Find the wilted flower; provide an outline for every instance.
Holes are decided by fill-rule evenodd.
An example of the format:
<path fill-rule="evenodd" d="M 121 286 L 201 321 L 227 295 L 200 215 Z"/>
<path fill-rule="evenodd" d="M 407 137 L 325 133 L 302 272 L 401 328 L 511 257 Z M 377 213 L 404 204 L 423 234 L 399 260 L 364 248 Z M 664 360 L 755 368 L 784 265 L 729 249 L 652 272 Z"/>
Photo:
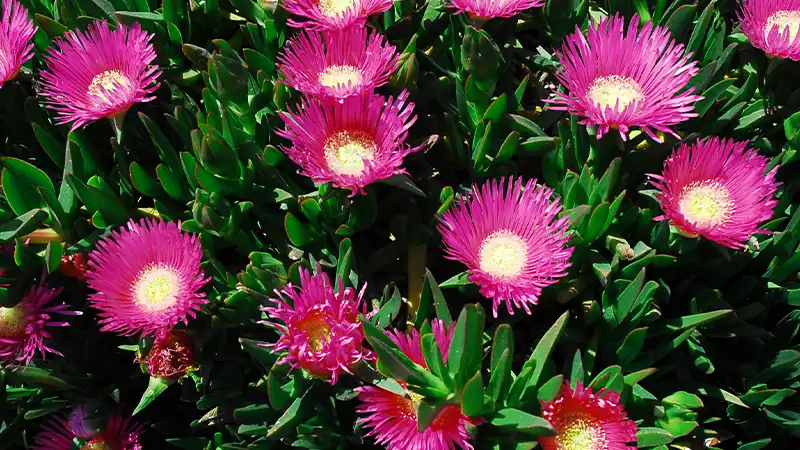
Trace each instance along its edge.
<path fill-rule="evenodd" d="M 73 450 L 75 441 L 79 442 L 80 450 L 142 450 L 143 448 L 140 442 L 143 427 L 132 422 L 130 418 L 123 418 L 117 415 L 111 415 L 104 431 L 94 432 L 88 436 L 81 436 L 79 431 L 85 428 L 81 425 L 79 429 L 74 428 L 78 425 L 70 416 L 63 416 L 50 420 L 37 435 L 34 441 L 33 450 Z"/>
<path fill-rule="evenodd" d="M 106 21 L 92 23 L 86 32 L 76 31 L 67 32 L 63 37 L 55 41 L 55 49 L 44 59 L 48 69 L 41 73 L 42 95 L 47 106 L 57 112 L 57 124 L 72 123 L 73 130 L 102 118 L 121 118 L 133 104 L 154 100 L 153 94 L 158 86 L 157 79 L 161 72 L 154 62 L 156 54 L 150 41 L 153 35 L 144 31 L 135 23 L 130 27 L 120 24 L 116 30 L 110 30 Z"/>
<path fill-rule="evenodd" d="M 553 402 L 542 402 L 542 415 L 556 430 L 556 436 L 538 439 L 543 450 L 623 450 L 636 448 L 637 425 L 628 418 L 620 401 L 620 395 L 613 391 L 601 389 L 594 393 L 592 388 L 586 387 L 578 381 L 574 390 L 567 381 Z"/>
<path fill-rule="evenodd" d="M 88 257 L 86 253 L 75 253 L 70 255 L 64 255 L 61 260 L 58 271 L 67 277 L 76 278 L 81 281 L 85 281 L 87 276 L 88 267 L 87 263 Z"/>
<path fill-rule="evenodd" d="M 288 24 L 294 27 L 305 27 L 312 30 L 335 29 L 343 29 L 353 25 L 357 27 L 363 27 L 367 18 L 371 15 L 386 11 L 392 7 L 394 0 L 286 0 L 283 6 L 285 10 L 293 14 L 304 17 L 309 20 L 298 22 L 290 18 Z"/>
<path fill-rule="evenodd" d="M 691 54 L 684 54 L 684 46 L 671 39 L 668 29 L 648 23 L 639 31 L 639 17 L 635 15 L 631 20 L 626 34 L 624 30 L 624 19 L 618 15 L 591 26 L 586 37 L 579 30 L 565 39 L 563 50 L 559 55 L 562 66 L 556 75 L 566 89 L 566 93 L 554 91 L 554 97 L 547 100 L 555 110 L 565 110 L 574 115 L 585 117 L 581 124 L 596 126 L 598 139 L 615 127 L 625 140 L 631 127 L 638 126 L 654 140 L 663 141 L 654 130 L 678 136 L 670 127 L 695 116 L 693 103 L 703 97 L 691 94 L 693 89 L 685 89 L 687 83 L 698 71 L 695 61 L 690 61 Z"/>
<path fill-rule="evenodd" d="M 301 167 L 301 174 L 311 177 L 317 183 L 333 182 L 333 186 L 352 189 L 354 196 L 358 191 L 365 193 L 364 188 L 371 183 L 406 171 L 400 168 L 405 156 L 423 147 L 412 148 L 404 143 L 409 129 L 417 118 L 413 113 L 414 103 L 407 102 L 408 94 L 405 90 L 395 100 L 391 97 L 387 99 L 377 94 L 349 97 L 338 103 L 314 101 L 303 101 L 297 111 L 281 112 L 281 116 L 286 124 L 286 129 L 277 131 L 279 135 L 291 141 L 293 146 L 284 149 L 288 156 Z"/>
<path fill-rule="evenodd" d="M 465 12 L 472 16 L 483 19 L 498 18 L 509 18 L 532 8 L 543 6 L 547 2 L 543 0 L 448 0 L 447 5 L 457 9 L 459 13 Z"/>
<path fill-rule="evenodd" d="M 90 296 L 91 305 L 99 310 L 101 330 L 117 332 L 124 335 L 151 335 L 170 330 L 179 322 L 188 323 L 188 317 L 194 318 L 198 309 L 207 302 L 205 294 L 198 291 L 208 281 L 200 267 L 203 253 L 199 239 L 195 235 L 182 233 L 178 223 L 144 219 L 137 223 L 131 219 L 126 229 L 113 232 L 97 244 L 97 248 L 90 254 L 88 285 L 97 292 Z"/>
<path fill-rule="evenodd" d="M 141 362 L 146 365 L 149 374 L 153 377 L 171 379 L 178 379 L 184 376 L 188 371 L 195 370 L 197 348 L 194 340 L 182 330 L 175 330 L 167 333 L 163 333 L 157 337 L 145 359 Z"/>
<path fill-rule="evenodd" d="M 362 346 L 364 335 L 358 316 L 359 310 L 363 305 L 363 289 L 357 294 L 353 288 L 340 287 L 337 291 L 330 283 L 329 277 L 318 268 L 318 273 L 314 275 L 304 268 L 300 269 L 300 286 L 287 285 L 282 291 L 276 291 L 278 298 L 269 300 L 276 306 L 262 308 L 269 318 L 267 323 L 276 327 L 281 335 L 274 347 L 275 352 L 286 351 L 287 355 L 278 363 L 289 363 L 294 368 L 299 367 L 319 377 L 330 378 L 331 384 L 335 384 L 342 372 L 351 373 L 351 368 L 363 360 L 373 360 L 372 352 Z"/>
<path fill-rule="evenodd" d="M 752 234 L 765 233 L 769 231 L 759 229 L 759 225 L 771 218 L 777 201 L 772 198 L 779 184 L 774 181 L 778 166 L 767 172 L 768 160 L 747 147 L 747 143 L 717 138 L 713 138 L 690 145 L 683 144 L 665 161 L 662 175 L 649 175 L 656 180 L 653 184 L 662 192 L 658 195 L 664 215 L 656 217 L 655 220 L 668 220 L 684 234 L 690 237 L 704 236 L 708 239 L 733 249 L 744 248 Z"/>
<path fill-rule="evenodd" d="M 800 61 L 800 42 L 797 38 L 800 30 L 800 0 L 742 0 L 737 14 L 741 23 L 742 30 L 753 46 L 764 51 L 769 56 L 775 56 Z"/>
<path fill-rule="evenodd" d="M 2 17 L 0 17 L 0 88 L 6 82 L 15 78 L 22 65 L 33 57 L 33 38 L 36 28 L 28 15 L 28 11 L 16 0 L 3 0 L 2 5 Z"/>
<path fill-rule="evenodd" d="M 280 69 L 288 84 L 306 95 L 339 99 L 364 93 L 371 93 L 374 88 L 385 84 L 397 65 L 398 57 L 395 47 L 390 45 L 380 33 L 374 32 L 369 34 L 365 28 L 351 27 L 345 30 L 338 30 L 321 33 L 315 32 L 299 33 L 296 38 L 288 42 L 285 49 L 279 56 Z"/>
<path fill-rule="evenodd" d="M 569 217 L 556 218 L 562 209 L 558 201 L 551 201 L 552 190 L 531 180 L 524 184 L 522 179 L 509 179 L 507 185 L 504 179 L 488 181 L 481 186 L 472 186 L 472 196 L 463 199 L 440 218 L 439 232 L 442 236 L 447 258 L 457 260 L 466 265 L 469 280 L 479 286 L 482 294 L 493 301 L 493 313 L 496 318 L 499 304 L 505 300 L 508 312 L 514 314 L 512 306 L 523 309 L 530 315 L 530 304 L 536 304 L 543 288 L 554 283 L 566 274 L 573 248 L 566 248 Z"/>

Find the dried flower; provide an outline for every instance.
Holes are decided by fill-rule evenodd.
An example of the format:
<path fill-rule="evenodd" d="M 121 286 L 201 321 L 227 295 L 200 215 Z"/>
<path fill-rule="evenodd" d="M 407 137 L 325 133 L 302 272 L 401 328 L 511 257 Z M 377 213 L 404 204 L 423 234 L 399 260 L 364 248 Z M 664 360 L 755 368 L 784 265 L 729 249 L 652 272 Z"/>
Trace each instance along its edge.
<path fill-rule="evenodd" d="M 484 0 L 447 0 L 448 6 L 458 9 L 458 13 L 467 13 L 471 16 L 484 19 L 499 18 L 509 18 L 521 13 L 529 9 L 544 6 L 546 0 L 492 0 L 488 1 Z"/>
<path fill-rule="evenodd" d="M 158 336 L 145 359 L 141 362 L 146 365 L 149 374 L 153 377 L 171 379 L 178 379 L 184 376 L 189 371 L 196 370 L 196 342 L 182 330 L 174 330 Z"/>

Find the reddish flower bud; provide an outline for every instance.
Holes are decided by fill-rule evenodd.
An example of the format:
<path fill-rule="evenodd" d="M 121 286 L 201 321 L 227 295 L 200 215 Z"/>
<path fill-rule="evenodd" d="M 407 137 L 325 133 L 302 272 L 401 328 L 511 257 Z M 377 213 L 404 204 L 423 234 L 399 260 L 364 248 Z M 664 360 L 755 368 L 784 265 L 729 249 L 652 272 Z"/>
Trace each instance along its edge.
<path fill-rule="evenodd" d="M 195 363 L 196 347 L 194 340 L 183 331 L 172 331 L 157 338 L 146 358 L 141 362 L 147 365 L 147 369 L 149 374 L 154 377 L 173 379 L 178 379 L 184 376 L 188 372 L 196 369 Z"/>
<path fill-rule="evenodd" d="M 76 278 L 82 281 L 86 280 L 86 271 L 88 270 L 87 259 L 87 255 L 84 253 L 77 253 L 75 254 L 63 256 L 60 264 L 58 268 L 59 272 L 68 277 Z"/>

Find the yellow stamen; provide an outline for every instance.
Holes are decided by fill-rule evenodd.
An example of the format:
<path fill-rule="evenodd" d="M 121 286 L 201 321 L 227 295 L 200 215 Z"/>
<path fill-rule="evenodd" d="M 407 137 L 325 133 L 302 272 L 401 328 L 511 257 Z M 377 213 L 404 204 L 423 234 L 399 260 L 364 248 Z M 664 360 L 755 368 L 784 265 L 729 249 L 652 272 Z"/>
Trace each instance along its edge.
<path fill-rule="evenodd" d="M 26 313 L 21 306 L 18 305 L 10 308 L 6 307 L 0 307 L 0 337 L 9 338 L 15 337 L 24 332 L 26 325 L 25 321 Z"/>
<path fill-rule="evenodd" d="M 679 209 L 682 215 L 692 224 L 703 228 L 713 228 L 723 224 L 728 221 L 734 209 L 734 204 L 730 197 L 727 189 L 717 181 L 707 180 L 693 183 L 686 187 L 680 197 L 679 204 Z"/>
<path fill-rule="evenodd" d="M 111 102 L 108 94 L 125 89 L 131 89 L 132 85 L 131 80 L 119 70 L 107 70 L 96 75 L 92 80 L 87 90 L 89 95 L 105 102 Z"/>
<path fill-rule="evenodd" d="M 177 274 L 174 270 L 161 266 L 156 266 L 144 271 L 139 277 L 134 286 L 134 299 L 136 304 L 143 309 L 149 312 L 155 312 L 162 311 L 172 306 L 176 303 L 178 295 L 180 291 L 180 280 Z"/>
<path fill-rule="evenodd" d="M 769 16 L 763 30 L 766 39 L 768 38 L 771 31 L 777 26 L 779 34 L 784 35 L 788 32 L 789 39 L 790 43 L 794 41 L 800 30 L 800 11 L 781 10 L 774 13 Z"/>
<path fill-rule="evenodd" d="M 558 433 L 555 438 L 557 444 L 556 445 L 559 450 L 598 450 L 607 448 L 607 442 L 604 431 L 600 423 L 596 419 L 589 415 L 585 414 L 572 414 L 563 419 L 562 425 L 558 427 Z"/>
<path fill-rule="evenodd" d="M 601 107 L 604 112 L 608 106 L 612 109 L 616 109 L 617 102 L 619 102 L 618 111 L 622 111 L 630 104 L 634 102 L 639 102 L 645 98 L 641 86 L 632 78 L 615 75 L 610 76 L 602 76 L 595 79 L 589 89 L 588 96 L 593 102 Z"/>
<path fill-rule="evenodd" d="M 524 268 L 527 261 L 527 245 L 523 239 L 509 230 L 501 230 L 493 233 L 484 240 L 479 251 L 479 263 L 481 271 L 500 278 L 512 278 L 520 274 Z"/>
<path fill-rule="evenodd" d="M 360 84 L 362 81 L 362 75 L 360 70 L 354 66 L 346 65 L 333 65 L 325 68 L 325 70 L 319 74 L 319 83 L 324 86 L 333 88 L 340 85 L 345 87 L 349 85 L 354 86 Z"/>
<path fill-rule="evenodd" d="M 353 6 L 356 0 L 320 0 L 319 4 L 319 8 L 322 13 L 326 16 L 331 17 L 335 17 L 339 16 Z"/>
<path fill-rule="evenodd" d="M 316 352 L 320 351 L 324 348 L 324 344 L 330 341 L 330 331 L 331 329 L 323 313 L 319 311 L 313 311 L 303 320 L 298 324 L 297 328 L 305 332 L 309 340 L 309 344 L 312 350 Z"/>
<path fill-rule="evenodd" d="M 361 132 L 339 131 L 329 138 L 326 143 L 324 149 L 325 158 L 330 170 L 338 174 L 343 175 L 358 176 L 362 174 L 366 166 L 365 160 L 371 161 L 374 157 L 376 146 L 373 140 L 365 133 Z"/>

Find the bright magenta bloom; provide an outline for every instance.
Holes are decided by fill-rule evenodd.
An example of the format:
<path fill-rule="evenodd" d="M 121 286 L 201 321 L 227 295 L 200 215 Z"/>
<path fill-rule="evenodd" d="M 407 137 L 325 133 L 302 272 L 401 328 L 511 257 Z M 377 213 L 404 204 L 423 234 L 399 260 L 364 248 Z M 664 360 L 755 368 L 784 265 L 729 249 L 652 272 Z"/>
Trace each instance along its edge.
<path fill-rule="evenodd" d="M 496 18 L 509 18 L 532 8 L 544 6 L 547 0 L 448 0 L 447 5 L 457 9 L 459 13 L 465 12 L 472 16 L 485 19 Z"/>
<path fill-rule="evenodd" d="M 552 437 L 538 439 L 543 450 L 623 450 L 636 448 L 636 434 L 638 429 L 635 423 L 629 419 L 624 411 L 624 406 L 620 404 L 620 395 L 613 391 L 602 389 L 593 394 L 592 388 L 585 387 L 579 381 L 573 391 L 568 381 L 564 383 L 557 398 L 551 402 L 542 402 L 542 415 L 556 430 L 557 434 Z"/>
<path fill-rule="evenodd" d="M 531 180 L 524 184 L 522 179 L 509 179 L 507 185 L 504 179 L 488 181 L 481 186 L 472 186 L 472 196 L 463 198 L 440 218 L 439 232 L 442 236 L 447 258 L 457 260 L 466 265 L 470 281 L 479 286 L 482 294 L 493 301 L 493 315 L 497 317 L 498 306 L 505 300 L 508 312 L 513 314 L 513 306 L 531 314 L 529 304 L 536 304 L 543 288 L 554 283 L 566 274 L 573 248 L 566 248 L 569 217 L 556 218 L 562 209 L 558 201 L 551 201 L 552 190 Z"/>
<path fill-rule="evenodd" d="M 353 196 L 358 192 L 365 193 L 364 188 L 371 183 L 405 171 L 400 166 L 405 156 L 423 147 L 412 148 L 404 144 L 409 129 L 417 118 L 413 115 L 414 103 L 407 102 L 408 92 L 404 91 L 395 99 L 373 94 L 345 98 L 342 103 L 305 100 L 296 111 L 280 112 L 281 116 L 286 124 L 286 129 L 276 131 L 279 135 L 291 141 L 294 146 L 283 149 L 291 159 L 302 168 L 301 174 L 311 177 L 317 183 L 332 182 L 336 187 L 353 189 Z"/>
<path fill-rule="evenodd" d="M 662 192 L 658 195 L 664 215 L 655 218 L 655 220 L 668 220 L 684 234 L 691 237 L 703 236 L 724 246 L 735 249 L 744 247 L 752 234 L 769 232 L 758 228 L 761 223 L 770 219 L 777 201 L 772 198 L 779 184 L 774 181 L 778 166 L 767 172 L 768 159 L 747 148 L 747 143 L 714 138 L 689 145 L 683 144 L 665 161 L 662 175 L 649 175 L 656 180 L 653 184 Z"/>
<path fill-rule="evenodd" d="M 116 415 L 112 415 L 103 431 L 94 431 L 86 437 L 80 433 L 86 428 L 83 424 L 76 428 L 77 424 L 72 416 L 64 416 L 53 419 L 43 426 L 42 430 L 37 435 L 34 442 L 33 450 L 70 450 L 74 448 L 89 450 L 142 450 L 143 448 L 140 442 L 143 427 L 132 422 L 130 418 L 125 419 Z M 73 442 L 77 439 L 81 447 L 74 447 Z"/>
<path fill-rule="evenodd" d="M 371 93 L 374 88 L 385 84 L 397 65 L 399 55 L 380 33 L 373 32 L 368 35 L 366 28 L 352 27 L 345 30 L 338 30 L 321 33 L 315 32 L 301 33 L 294 39 L 288 42 L 285 49 L 278 57 L 281 72 L 286 79 L 287 84 L 307 95 L 339 99 L 364 93 Z"/>
<path fill-rule="evenodd" d="M 55 320 L 55 315 L 81 315 L 81 312 L 67 310 L 68 306 L 63 304 L 48 306 L 60 293 L 62 288 L 48 288 L 43 282 L 38 285 L 32 286 L 18 304 L 12 307 L 0 307 L 0 369 L 15 364 L 27 367 L 37 352 L 44 358 L 46 353 L 51 353 L 62 356 L 60 352 L 45 345 L 45 340 L 51 338 L 48 327 L 62 327 L 69 326 L 68 322 Z"/>
<path fill-rule="evenodd" d="M 684 55 L 684 46 L 671 39 L 668 29 L 656 26 L 649 22 L 639 31 L 638 27 L 639 17 L 634 15 L 625 34 L 624 19 L 618 15 L 590 26 L 587 37 L 578 30 L 566 38 L 559 57 L 563 67 L 555 74 L 568 92 L 564 93 L 554 91 L 554 98 L 546 100 L 554 105 L 552 109 L 565 110 L 574 115 L 586 118 L 580 124 L 596 126 L 598 139 L 615 127 L 625 140 L 631 127 L 638 126 L 654 140 L 662 141 L 652 130 L 676 135 L 671 127 L 694 116 L 694 102 L 702 98 L 685 89 L 687 83 L 698 71 L 695 61 L 690 61 L 691 55 Z"/>
<path fill-rule="evenodd" d="M 467 430 L 467 424 L 476 422 L 463 414 L 458 405 L 447 405 L 424 431 L 419 431 L 415 405 L 421 400 L 418 395 L 408 392 L 405 396 L 374 386 L 365 386 L 356 389 L 363 404 L 357 406 L 356 411 L 365 416 L 357 420 L 370 430 L 366 435 L 375 436 L 376 443 L 386 446 L 387 450 L 453 450 L 457 447 L 463 450 L 473 450 Z M 421 366 L 427 367 L 423 356 L 419 332 L 413 329 L 408 336 L 396 331 L 387 333 L 405 355 Z M 449 347 L 453 336 L 454 326 L 447 330 L 441 321 L 437 319 L 432 322 L 432 331 L 446 363 Z"/>
<path fill-rule="evenodd" d="M 97 244 L 97 248 L 90 254 L 88 285 L 97 292 L 90 296 L 91 305 L 99 310 L 101 330 L 118 332 L 123 335 L 141 334 L 147 336 L 171 330 L 178 322 L 188 323 L 188 317 L 194 318 L 198 309 L 207 302 L 205 294 L 198 291 L 208 281 L 200 267 L 203 254 L 199 239 L 194 235 L 181 232 L 179 223 L 148 219 L 136 223 L 132 219 L 124 230 L 113 232 Z"/>
<path fill-rule="evenodd" d="M 294 27 L 305 27 L 312 30 L 343 29 L 353 25 L 363 28 L 367 18 L 371 15 L 386 11 L 393 6 L 393 0 L 285 0 L 283 6 L 286 11 L 299 16 L 306 17 L 306 21 L 298 22 L 290 18 L 288 24 Z"/>
<path fill-rule="evenodd" d="M 2 17 L 0 17 L 0 88 L 6 82 L 15 78 L 22 65 L 33 57 L 33 44 L 32 39 L 36 30 L 33 22 L 28 15 L 28 10 L 21 5 L 17 0 L 3 0 L 2 5 Z"/>
<path fill-rule="evenodd" d="M 737 14 L 741 23 L 742 30 L 753 46 L 764 51 L 767 55 L 800 61 L 800 42 L 797 38 L 800 27 L 800 0 L 741 0 L 740 8 Z"/>
<path fill-rule="evenodd" d="M 329 278 L 318 266 L 318 273 L 314 275 L 304 268 L 300 269 L 301 286 L 288 285 L 281 291 L 276 291 L 279 297 L 270 301 L 276 305 L 262 309 L 268 314 L 270 321 L 265 323 L 275 326 L 282 334 L 274 347 L 274 352 L 287 351 L 288 355 L 278 363 L 290 363 L 293 368 L 300 367 L 319 377 L 330 378 L 331 384 L 336 384 L 341 373 L 352 373 L 350 368 L 364 360 L 374 360 L 372 352 L 362 346 L 364 335 L 358 315 L 364 305 L 363 300 L 364 288 L 357 295 L 353 288 L 339 288 L 338 292 L 331 284 Z"/>
<path fill-rule="evenodd" d="M 48 68 L 41 73 L 42 94 L 48 107 L 57 112 L 57 123 L 72 123 L 73 130 L 105 117 L 121 117 L 135 103 L 148 102 L 154 99 L 152 95 L 158 87 L 157 79 L 161 72 L 154 62 L 156 54 L 150 41 L 153 35 L 142 30 L 137 23 L 129 28 L 120 24 L 116 30 L 110 30 L 106 21 L 92 23 L 86 32 L 70 31 L 54 42 L 56 49 L 44 58 Z"/>

